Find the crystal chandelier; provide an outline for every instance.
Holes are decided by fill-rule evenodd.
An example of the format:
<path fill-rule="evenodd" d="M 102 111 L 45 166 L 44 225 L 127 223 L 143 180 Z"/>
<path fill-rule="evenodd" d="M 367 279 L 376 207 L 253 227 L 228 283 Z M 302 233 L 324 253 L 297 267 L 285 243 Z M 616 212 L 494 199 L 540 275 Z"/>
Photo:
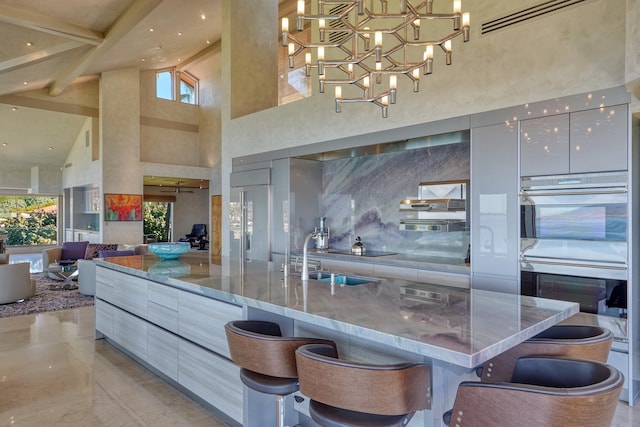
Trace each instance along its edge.
<path fill-rule="evenodd" d="M 289 18 L 282 18 L 282 46 L 288 49 L 289 68 L 293 68 L 295 56 L 305 52 L 305 73 L 309 78 L 312 68 L 317 68 L 320 93 L 324 93 L 326 85 L 335 85 L 335 109 L 338 114 L 343 103 L 366 102 L 372 103 L 382 108 L 382 116 L 386 118 L 388 114 L 388 105 L 396 103 L 397 81 L 398 75 L 404 75 L 413 82 L 413 92 L 419 92 L 420 74 L 429 75 L 433 70 L 434 50 L 437 46 L 444 52 L 446 65 L 450 65 L 452 60 L 452 40 L 461 34 L 465 43 L 469 40 L 470 21 L 468 13 L 461 13 L 461 0 L 454 0 L 451 13 L 433 13 L 433 0 L 423 0 L 415 6 L 411 0 L 395 0 L 394 5 L 400 4 L 396 11 L 388 12 L 388 0 L 317 0 L 318 15 L 305 15 L 305 0 L 298 0 L 296 26 L 298 31 L 303 31 L 305 21 L 316 21 L 319 33 L 317 42 L 305 42 L 289 33 Z M 431 33 L 444 30 L 438 21 L 452 20 L 452 31 L 440 36 Z M 342 85 L 359 88 L 353 92 L 362 95 L 349 98 L 343 97 Z M 316 51 L 317 62 L 312 64 L 311 49 Z"/>

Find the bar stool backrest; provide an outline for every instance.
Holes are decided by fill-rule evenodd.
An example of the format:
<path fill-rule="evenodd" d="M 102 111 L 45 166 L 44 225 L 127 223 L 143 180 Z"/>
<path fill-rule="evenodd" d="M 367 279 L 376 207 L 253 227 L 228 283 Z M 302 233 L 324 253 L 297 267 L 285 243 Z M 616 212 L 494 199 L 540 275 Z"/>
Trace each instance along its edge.
<path fill-rule="evenodd" d="M 482 369 L 481 382 L 493 382 L 510 381 L 516 362 L 520 357 L 535 356 L 550 356 L 566 358 L 597 361 L 603 363 L 607 361 L 613 338 L 612 332 L 604 328 L 593 326 L 569 325 L 557 325 L 546 330 L 532 338 L 508 350 L 485 363 Z"/>
<path fill-rule="evenodd" d="M 402 415 L 425 409 L 429 409 L 431 405 L 430 382 L 430 367 L 424 364 L 408 363 L 389 365 L 375 365 L 339 360 L 334 350 L 328 345 L 304 345 L 296 350 L 296 355 L 301 392 L 311 399 L 335 407 L 369 414 L 384 415 Z"/>
<path fill-rule="evenodd" d="M 272 322 L 244 320 L 227 322 L 225 329 L 232 361 L 242 368 L 265 375 L 281 378 L 298 378 L 296 365 L 295 350 L 300 346 L 306 344 L 319 343 L 328 345 L 335 348 L 335 343 L 329 340 L 299 337 L 283 337 L 279 325 Z"/>
<path fill-rule="evenodd" d="M 531 357 L 519 359 L 513 373 L 513 382 L 486 383 L 474 381 L 465 381 L 459 385 L 449 424 L 469 427 L 502 426 L 537 427 L 542 426 L 610 426 L 612 421 L 624 380 L 623 376 L 617 369 L 600 362 L 559 358 Z"/>

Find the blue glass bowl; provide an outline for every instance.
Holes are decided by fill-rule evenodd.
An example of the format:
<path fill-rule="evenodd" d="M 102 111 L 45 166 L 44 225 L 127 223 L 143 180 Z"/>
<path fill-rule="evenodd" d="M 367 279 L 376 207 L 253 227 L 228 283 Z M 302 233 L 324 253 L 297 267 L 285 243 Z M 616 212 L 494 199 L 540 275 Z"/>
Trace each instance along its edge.
<path fill-rule="evenodd" d="M 190 242 L 163 242 L 161 243 L 152 243 L 148 245 L 148 250 L 157 256 L 162 259 L 177 259 L 182 255 L 190 250 Z"/>

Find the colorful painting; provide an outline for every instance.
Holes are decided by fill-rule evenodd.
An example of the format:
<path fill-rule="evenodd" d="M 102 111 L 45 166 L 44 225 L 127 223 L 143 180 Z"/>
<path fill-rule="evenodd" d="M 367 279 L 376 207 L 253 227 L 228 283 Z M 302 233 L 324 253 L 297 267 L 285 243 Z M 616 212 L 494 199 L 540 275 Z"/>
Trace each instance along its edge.
<path fill-rule="evenodd" d="M 142 195 L 128 194 L 105 194 L 105 221 L 142 221 Z"/>

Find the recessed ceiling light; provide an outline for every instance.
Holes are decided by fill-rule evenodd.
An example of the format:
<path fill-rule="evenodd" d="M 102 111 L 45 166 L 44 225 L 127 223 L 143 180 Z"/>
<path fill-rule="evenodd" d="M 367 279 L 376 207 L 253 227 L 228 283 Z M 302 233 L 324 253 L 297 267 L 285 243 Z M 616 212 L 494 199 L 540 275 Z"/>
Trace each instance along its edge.
<path fill-rule="evenodd" d="M 26 42 L 26 46 L 30 47 L 34 44 L 32 42 Z"/>
<path fill-rule="evenodd" d="M 7 147 L 9 145 L 7 143 L 3 143 L 2 145 L 3 147 Z"/>
<path fill-rule="evenodd" d="M 27 81 L 24 81 L 23 84 L 26 85 L 30 82 Z"/>
<path fill-rule="evenodd" d="M 16 107 L 12 107 L 12 111 L 16 111 L 19 109 Z"/>
<path fill-rule="evenodd" d="M 178 32 L 178 36 L 182 36 L 184 34 L 182 32 Z"/>
<path fill-rule="evenodd" d="M 149 28 L 150 33 L 151 32 L 154 32 L 154 28 Z"/>
<path fill-rule="evenodd" d="M 178 58 L 178 62 L 181 62 L 181 58 Z"/>
<path fill-rule="evenodd" d="M 144 62 L 147 60 L 144 58 L 142 58 L 141 61 Z"/>
<path fill-rule="evenodd" d="M 211 43 L 210 40 L 206 40 L 206 44 L 210 44 Z"/>
<path fill-rule="evenodd" d="M 54 149 L 52 146 L 49 146 L 48 148 L 50 151 Z"/>
<path fill-rule="evenodd" d="M 207 19 L 206 18 L 205 14 L 201 14 L 201 19 L 203 20 Z"/>

